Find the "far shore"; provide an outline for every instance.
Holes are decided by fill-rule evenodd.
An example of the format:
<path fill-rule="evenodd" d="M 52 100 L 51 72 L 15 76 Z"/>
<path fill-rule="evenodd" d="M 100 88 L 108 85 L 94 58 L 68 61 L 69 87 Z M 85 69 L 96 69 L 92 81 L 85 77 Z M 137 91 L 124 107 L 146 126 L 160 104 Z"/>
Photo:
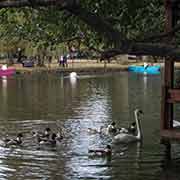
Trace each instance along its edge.
<path fill-rule="evenodd" d="M 57 63 L 45 64 L 45 66 L 44 67 L 40 67 L 36 66 L 31 68 L 27 67 L 22 67 L 22 65 L 21 64 L 17 64 L 13 65 L 16 69 L 16 72 L 19 73 L 39 73 L 43 72 L 56 73 L 69 73 L 74 71 L 80 73 L 99 73 L 110 72 L 127 71 L 128 66 L 127 64 L 115 63 L 113 62 L 105 64 L 102 62 L 97 62 L 96 60 L 90 61 L 83 61 L 79 60 L 81 61 L 68 62 L 68 66 L 67 67 L 59 66 L 59 64 Z"/>
<path fill-rule="evenodd" d="M 44 67 L 40 67 L 36 66 L 32 67 L 24 67 L 20 64 L 15 64 L 11 66 L 15 67 L 17 75 L 18 74 L 26 74 L 47 72 L 48 73 L 65 73 L 63 74 L 69 73 L 74 71 L 78 73 L 88 74 L 99 73 L 105 73 L 109 72 L 110 73 L 123 71 L 127 71 L 129 65 L 143 65 L 143 62 L 129 61 L 112 61 L 109 63 L 99 62 L 96 60 L 72 60 L 68 62 L 68 67 L 65 67 L 59 66 L 59 64 L 55 62 L 48 64 L 46 63 Z M 150 63 L 154 65 L 156 64 L 161 65 L 163 68 L 164 64 L 164 63 Z M 180 63 L 176 63 L 175 66 L 175 67 L 180 68 Z"/>

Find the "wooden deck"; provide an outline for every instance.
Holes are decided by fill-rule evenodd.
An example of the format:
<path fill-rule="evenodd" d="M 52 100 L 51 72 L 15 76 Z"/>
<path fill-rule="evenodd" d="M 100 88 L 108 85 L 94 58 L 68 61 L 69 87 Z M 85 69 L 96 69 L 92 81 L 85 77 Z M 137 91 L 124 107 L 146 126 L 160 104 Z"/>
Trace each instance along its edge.
<path fill-rule="evenodd" d="M 162 89 L 161 110 L 161 129 L 160 134 L 162 138 L 170 140 L 180 140 L 180 129 L 174 128 L 173 125 L 174 113 L 174 109 L 173 105 L 176 103 L 180 103 L 180 89 L 175 88 L 174 85 L 174 76 L 175 62 L 176 62 L 180 61 L 177 59 L 173 59 L 170 57 L 166 57 L 165 61 L 164 70 L 164 80 L 162 85 Z M 165 25 L 165 31 L 167 32 L 171 32 L 176 25 L 178 20 L 180 20 L 180 1 L 176 0 L 165 0 L 165 16 L 166 20 Z M 173 33 L 172 36 L 167 38 L 167 43 L 173 41 Z M 170 145 L 168 148 L 170 149 Z"/>

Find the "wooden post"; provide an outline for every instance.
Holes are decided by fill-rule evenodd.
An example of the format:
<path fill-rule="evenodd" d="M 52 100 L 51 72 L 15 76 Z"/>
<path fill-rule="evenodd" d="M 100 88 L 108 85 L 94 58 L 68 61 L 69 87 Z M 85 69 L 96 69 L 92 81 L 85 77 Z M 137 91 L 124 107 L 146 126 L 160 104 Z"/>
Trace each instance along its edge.
<path fill-rule="evenodd" d="M 167 91 L 168 93 L 168 91 L 166 86 L 164 85 L 162 85 L 161 101 L 161 115 L 160 128 L 161 132 L 162 131 L 168 127 L 166 121 L 167 123 L 166 117 L 166 113 L 165 115 L 167 105 L 166 107 Z"/>
<path fill-rule="evenodd" d="M 166 32 L 170 32 L 172 29 L 173 22 L 172 11 L 172 5 L 171 0 L 165 0 L 165 19 L 166 17 L 165 26 L 165 30 Z"/>
<path fill-rule="evenodd" d="M 162 91 L 161 108 L 161 130 L 172 128 L 173 128 L 173 104 L 167 102 L 168 96 L 168 89 L 172 89 L 173 88 L 174 76 L 174 62 L 175 61 L 168 59 L 165 60 L 164 75 L 164 82 L 162 87 Z"/>
<path fill-rule="evenodd" d="M 171 104 L 167 102 L 168 96 L 168 89 L 172 89 L 173 88 L 174 78 L 174 61 L 168 57 L 165 58 L 164 73 L 164 80 L 162 88 L 162 92 L 161 111 L 161 130 L 166 129 L 172 128 L 173 126 L 173 104 Z M 165 31 L 167 32 L 171 31 L 173 27 L 172 20 L 173 22 L 172 11 L 172 5 L 171 0 L 165 0 L 165 17 L 166 15 Z M 169 39 L 167 40 L 171 40 L 173 39 Z"/>
<path fill-rule="evenodd" d="M 166 160 L 170 160 L 171 158 L 171 146 L 170 141 L 166 141 L 168 142 L 164 145 L 166 146 L 165 153 Z"/>
<path fill-rule="evenodd" d="M 174 85 L 174 61 L 169 59 L 166 59 L 165 63 L 164 76 L 164 81 L 166 89 L 166 93 L 165 112 L 164 111 L 165 115 L 165 119 L 163 119 L 167 122 L 165 122 L 166 126 L 165 128 L 173 128 L 173 104 L 171 103 L 167 103 L 168 93 L 168 89 L 172 89 Z"/>
<path fill-rule="evenodd" d="M 168 57 L 165 58 L 164 69 L 164 80 L 162 88 L 162 92 L 161 111 L 161 131 L 173 128 L 173 104 L 167 102 L 168 98 L 168 90 L 173 88 L 174 80 L 174 59 L 171 59 Z M 166 32 L 170 32 L 172 30 L 173 26 L 173 19 L 172 8 L 172 4 L 171 0 L 165 0 L 165 17 L 166 15 L 165 30 Z M 167 155 L 170 160 L 171 156 L 171 147 L 170 140 L 166 140 L 169 142 L 167 143 L 165 143 L 166 149 L 166 157 Z M 168 38 L 167 41 L 172 41 L 172 38 Z"/>

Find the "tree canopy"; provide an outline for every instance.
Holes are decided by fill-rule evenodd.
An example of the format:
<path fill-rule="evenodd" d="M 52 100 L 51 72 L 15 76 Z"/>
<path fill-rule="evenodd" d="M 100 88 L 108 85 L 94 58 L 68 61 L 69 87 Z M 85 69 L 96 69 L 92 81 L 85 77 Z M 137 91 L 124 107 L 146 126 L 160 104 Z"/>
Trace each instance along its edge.
<path fill-rule="evenodd" d="M 0 21 L 1 25 L 0 30 L 0 35 L 1 41 L 10 41 L 19 42 L 26 41 L 35 46 L 56 47 L 62 42 L 67 42 L 68 40 L 76 37 L 82 39 L 84 45 L 89 47 L 98 48 L 104 57 L 112 56 L 118 54 L 126 54 L 162 56 L 170 56 L 174 58 L 178 58 L 180 54 L 180 50 L 178 47 L 178 35 L 179 26 L 177 25 L 173 30 L 173 34 L 175 37 L 175 41 L 167 44 L 164 37 L 166 37 L 171 34 L 172 36 L 172 32 L 164 33 L 165 21 L 164 4 L 164 0 L 143 0 L 139 1 L 129 0 L 85 0 L 87 1 L 79 0 L 0 0 Z"/>

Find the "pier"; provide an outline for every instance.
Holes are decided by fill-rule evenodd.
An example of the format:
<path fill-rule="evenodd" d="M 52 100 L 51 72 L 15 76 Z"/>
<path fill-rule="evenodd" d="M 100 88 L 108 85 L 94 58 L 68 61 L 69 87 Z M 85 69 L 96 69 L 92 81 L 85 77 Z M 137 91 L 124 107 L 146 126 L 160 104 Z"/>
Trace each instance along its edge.
<path fill-rule="evenodd" d="M 165 144 L 167 148 L 168 155 L 170 158 L 171 150 L 171 141 L 174 140 L 180 140 L 180 130 L 177 130 L 179 129 L 173 127 L 174 113 L 174 109 L 173 105 L 180 102 L 180 89 L 175 87 L 174 84 L 174 70 L 175 62 L 178 62 L 180 59 L 174 59 L 170 57 L 166 57 L 165 61 L 164 70 L 164 76 L 162 88 L 161 109 L 161 136 L 163 140 L 167 140 L 165 141 L 166 143 Z M 173 28 L 176 26 L 177 22 L 180 17 L 180 2 L 176 0 L 165 0 L 165 7 L 166 25 L 165 29 L 167 33 L 169 32 L 173 32 Z M 172 42 L 173 40 L 173 34 L 166 40 Z"/>

